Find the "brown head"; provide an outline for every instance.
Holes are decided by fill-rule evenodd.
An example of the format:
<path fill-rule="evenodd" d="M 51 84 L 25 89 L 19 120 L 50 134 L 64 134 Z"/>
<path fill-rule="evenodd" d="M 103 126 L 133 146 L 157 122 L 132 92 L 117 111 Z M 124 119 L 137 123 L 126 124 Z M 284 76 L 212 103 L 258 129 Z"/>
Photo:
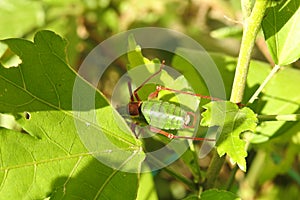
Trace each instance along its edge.
<path fill-rule="evenodd" d="M 128 111 L 131 117 L 132 116 L 138 116 L 140 113 L 140 107 L 142 103 L 142 101 L 132 101 L 134 102 L 129 102 L 128 105 Z"/>

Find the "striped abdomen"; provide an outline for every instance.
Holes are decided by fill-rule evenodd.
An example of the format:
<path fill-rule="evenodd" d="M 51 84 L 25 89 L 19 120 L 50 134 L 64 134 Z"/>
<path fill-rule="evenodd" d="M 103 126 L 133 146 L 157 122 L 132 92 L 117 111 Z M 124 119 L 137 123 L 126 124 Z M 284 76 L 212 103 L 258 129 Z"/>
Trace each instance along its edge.
<path fill-rule="evenodd" d="M 174 104 L 167 102 L 156 100 L 149 100 L 143 102 L 141 107 L 141 111 L 146 120 L 149 125 L 162 129 L 170 129 L 172 130 L 177 129 L 181 129 L 187 126 L 190 122 L 190 115 L 180 107 Z"/>

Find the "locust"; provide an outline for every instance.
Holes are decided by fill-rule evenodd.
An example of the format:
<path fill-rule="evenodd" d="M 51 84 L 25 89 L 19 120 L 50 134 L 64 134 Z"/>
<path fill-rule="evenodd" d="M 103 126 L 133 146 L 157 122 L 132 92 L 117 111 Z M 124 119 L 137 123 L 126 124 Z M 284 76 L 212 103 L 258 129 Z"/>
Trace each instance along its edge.
<path fill-rule="evenodd" d="M 138 87 L 132 92 L 131 82 L 128 82 L 128 87 L 130 95 L 130 100 L 126 107 L 127 111 L 129 115 L 132 119 L 138 119 L 144 123 L 148 125 L 150 131 L 164 136 L 170 139 L 184 139 L 198 141 L 216 141 L 212 138 L 204 138 L 189 136 L 185 136 L 175 135 L 167 131 L 175 130 L 190 129 L 195 127 L 197 121 L 197 117 L 195 112 L 185 110 L 184 108 L 175 104 L 171 102 L 156 99 L 160 91 L 170 91 L 170 92 L 194 96 L 201 98 L 209 99 L 213 101 L 220 99 L 195 93 L 168 88 L 160 85 L 156 86 L 156 90 L 149 95 L 147 100 L 141 100 L 137 92 L 143 87 L 154 77 L 161 73 L 165 65 L 163 60 L 158 71 L 157 71 L 150 76 Z M 131 127 L 134 133 L 135 124 L 131 124 Z M 117 109 L 122 115 L 121 109 Z M 138 137 L 136 133 L 136 137 Z"/>

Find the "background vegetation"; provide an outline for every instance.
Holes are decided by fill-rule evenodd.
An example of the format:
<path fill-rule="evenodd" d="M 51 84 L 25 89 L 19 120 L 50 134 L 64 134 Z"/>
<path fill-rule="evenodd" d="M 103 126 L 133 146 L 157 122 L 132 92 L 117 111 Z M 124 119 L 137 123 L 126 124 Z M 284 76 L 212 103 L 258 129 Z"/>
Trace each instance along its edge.
<path fill-rule="evenodd" d="M 299 61 L 299 33 L 300 8 L 298 0 L 276 1 L 269 4 L 262 21 L 263 31 L 251 37 L 255 42 L 242 103 L 246 104 L 261 85 L 267 83 L 257 98 L 250 106 L 254 112 L 268 117 L 261 118 L 254 137 L 249 142 L 246 173 L 231 163 L 227 157 L 213 185 L 207 186 L 204 178 L 209 172 L 209 164 L 214 158 L 212 153 L 202 160 L 196 160 L 197 164 L 189 164 L 196 161 L 190 151 L 169 167 L 155 173 L 142 174 L 141 176 L 119 172 L 113 179 L 101 179 L 116 174 L 90 158 L 89 165 L 82 166 L 82 170 L 73 176 L 67 168 L 76 164 L 71 162 L 57 165 L 65 170 L 46 165 L 40 164 L 38 170 L 44 171 L 35 180 L 25 166 L 17 167 L 26 161 L 28 152 L 17 149 L 24 144 L 24 149 L 40 152 L 40 154 L 32 154 L 38 160 L 52 160 L 48 157 L 41 158 L 48 144 L 36 143 L 25 137 L 22 132 L 36 133 L 40 131 L 37 127 L 42 127 L 49 114 L 44 116 L 32 114 L 28 116 L 17 106 L 6 106 L 13 103 L 14 95 L 6 100 L 3 95 L 8 84 L 6 71 L 1 66 L 0 112 L 4 113 L 0 117 L 1 152 L 0 161 L 0 198 L 11 199 L 62 198 L 71 199 L 75 196 L 82 199 L 90 199 L 94 197 L 114 199 L 120 194 L 129 199 L 174 199 L 191 198 L 216 199 L 220 194 L 225 199 L 233 199 L 239 197 L 243 199 L 297 199 L 300 194 L 300 125 L 298 115 L 289 115 L 299 113 L 300 96 L 298 84 L 300 80 Z M 67 40 L 66 61 L 63 56 L 64 42 L 57 38 L 53 41 L 65 64 L 52 59 L 48 66 L 70 65 L 76 71 L 88 53 L 101 42 L 117 33 L 135 28 L 152 26 L 168 28 L 179 31 L 195 39 L 209 52 L 222 74 L 228 97 L 231 95 L 235 69 L 238 60 L 243 30 L 247 18 L 255 1 L 193 0 L 186 1 L 178 0 L 151 1 L 145 0 L 126 0 L 122 1 L 110 0 L 53 0 L 33 1 L 17 0 L 13 1 L 4 0 L 0 1 L 0 39 L 15 38 L 22 38 L 32 41 L 37 31 L 46 29 L 54 32 Z M 11 41 L 4 41 L 0 46 L 1 63 L 6 67 L 16 66 L 20 63 L 39 66 L 35 62 L 21 55 L 32 47 L 25 47 L 26 43 Z M 98 87 L 107 98 L 111 98 L 116 83 L 126 71 L 129 62 L 126 55 L 113 63 L 99 82 Z M 143 55 L 149 59 L 156 58 L 166 61 L 185 75 L 187 79 L 198 83 L 188 70 L 184 70 L 179 66 L 189 66 L 173 54 L 156 51 L 146 51 Z M 64 125 L 66 130 L 59 129 L 59 133 L 64 136 L 57 141 L 63 146 L 69 146 L 67 142 L 71 136 L 72 128 Z M 37 39 L 36 43 L 41 45 L 35 54 L 30 54 L 31 58 L 45 51 L 42 41 Z M 103 192 L 103 196 L 93 195 L 94 189 L 103 187 L 109 188 Z M 26 118 L 42 120 L 34 126 L 25 124 Z M 54 121 L 43 130 L 52 132 L 51 127 L 56 126 Z M 59 72 L 68 77 L 74 76 L 67 70 Z M 131 138 L 127 140 L 138 147 L 139 143 Z M 84 151 L 77 139 L 77 147 L 78 152 Z M 275 119 L 277 114 L 290 114 L 279 119 Z M 28 79 L 39 79 L 34 75 L 29 72 Z M 196 87 L 195 91 L 205 95 L 205 91 Z M 50 42 L 48 33 L 40 34 Z M 11 156 L 15 156 L 18 162 L 13 163 Z M 110 171 L 103 175 L 95 172 Z M 41 63 L 46 66 L 48 57 Z M 14 94 L 22 94 L 16 88 Z M 71 186 L 67 183 L 71 178 L 76 180 L 71 181 Z M 50 139 L 61 137 L 49 135 Z M 265 81 L 270 73 L 272 74 L 266 83 Z M 278 71 L 272 70 L 276 64 Z M 99 92 L 99 100 L 104 101 Z M 100 110 L 100 115 L 108 112 Z M 122 180 L 126 177 L 127 186 Z M 44 136 L 32 134 L 37 138 Z M 48 104 L 55 105 L 50 99 Z M 18 96 L 14 98 L 25 98 L 25 96 Z M 196 143 L 196 149 L 201 145 Z M 55 118 L 63 117 L 58 114 Z M 115 193 L 114 188 L 120 191 Z M 68 192 L 63 191 L 66 187 Z M 112 183 L 103 181 L 108 180 Z"/>

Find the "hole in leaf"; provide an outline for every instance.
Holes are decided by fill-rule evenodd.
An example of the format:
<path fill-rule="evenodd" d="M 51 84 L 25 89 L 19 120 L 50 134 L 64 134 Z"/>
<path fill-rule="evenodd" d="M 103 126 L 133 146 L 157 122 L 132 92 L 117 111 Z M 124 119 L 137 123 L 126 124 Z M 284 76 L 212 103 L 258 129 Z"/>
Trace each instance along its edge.
<path fill-rule="evenodd" d="M 30 120 L 31 116 L 29 112 L 25 112 L 24 115 L 25 113 L 25 119 Z"/>
<path fill-rule="evenodd" d="M 1 60 L 0 60 L 2 65 L 6 68 L 14 67 L 18 67 L 22 62 L 22 61 L 18 55 L 17 55 L 8 48 L 7 49 L 7 45 L 0 43 L 0 54 Z"/>

